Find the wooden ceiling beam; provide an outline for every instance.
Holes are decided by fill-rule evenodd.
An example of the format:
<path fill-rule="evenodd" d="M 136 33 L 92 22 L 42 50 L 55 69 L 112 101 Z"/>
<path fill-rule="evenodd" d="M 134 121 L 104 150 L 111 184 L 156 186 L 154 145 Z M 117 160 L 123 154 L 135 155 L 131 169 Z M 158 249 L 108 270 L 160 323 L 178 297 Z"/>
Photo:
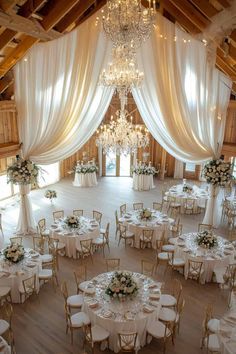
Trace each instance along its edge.
<path fill-rule="evenodd" d="M 3 31 L 1 35 L 0 33 L 0 50 L 4 48 L 14 37 L 17 33 L 17 32 L 10 29 L 7 29 Z"/>
<path fill-rule="evenodd" d="M 80 25 L 82 23 L 86 20 L 91 16 L 97 12 L 102 7 L 106 4 L 106 0 L 97 0 L 96 2 L 96 6 L 89 12 L 90 13 L 85 16 L 82 16 L 81 18 L 76 21 L 76 26 Z"/>
<path fill-rule="evenodd" d="M 2 94 L 3 99 L 6 100 L 11 100 L 14 95 L 14 82 L 12 82 Z"/>
<path fill-rule="evenodd" d="M 230 37 L 236 44 L 236 29 L 235 29 L 231 32 Z"/>
<path fill-rule="evenodd" d="M 209 18 L 213 17 L 214 16 L 219 13 L 217 9 L 209 2 L 205 0 L 190 0 L 199 10 Z"/>
<path fill-rule="evenodd" d="M 54 30 L 47 32 L 40 26 L 40 24 L 35 21 L 30 20 L 18 15 L 15 15 L 11 14 L 11 15 L 1 12 L 0 13 L 0 25 L 4 27 L 12 30 L 18 32 L 26 33 L 26 34 L 41 40 L 46 41 L 50 40 L 55 39 L 61 36 L 62 35 Z"/>
<path fill-rule="evenodd" d="M 188 0 L 168 0 L 177 8 L 198 28 L 202 31 L 208 26 L 211 24 L 211 21 L 203 16 Z"/>
<path fill-rule="evenodd" d="M 171 14 L 182 27 L 186 30 L 192 34 L 196 34 L 200 32 L 199 28 L 188 19 L 181 11 L 170 2 L 170 0 L 164 0 L 163 3 L 164 9 Z"/>
<path fill-rule="evenodd" d="M 4 92 L 13 82 L 14 81 L 13 76 L 10 78 L 8 78 L 7 76 L 3 78 L 0 81 L 0 93 Z"/>
<path fill-rule="evenodd" d="M 228 0 L 217 0 L 217 2 L 221 4 L 224 8 L 227 8 L 231 5 L 230 4 Z"/>
<path fill-rule="evenodd" d="M 10 10 L 16 5 L 18 1 L 16 0 L 0 0 L 0 9 L 1 9 L 6 12 Z"/>
<path fill-rule="evenodd" d="M 220 69 L 222 71 L 232 79 L 232 81 L 236 82 L 236 71 L 225 62 L 225 60 L 223 60 L 218 54 L 216 57 L 216 64 Z"/>
<path fill-rule="evenodd" d="M 94 4 L 95 0 L 88 0 L 81 2 L 81 1 L 72 8 L 72 10 L 65 15 L 55 27 L 56 30 L 62 33 L 66 31 L 66 30 L 69 26 L 80 18 L 90 7 Z"/>
<path fill-rule="evenodd" d="M 58 0 L 54 2 L 53 1 L 49 12 L 41 22 L 41 23 L 44 29 L 47 31 L 50 29 L 64 17 L 78 2 L 79 0 Z M 87 2 L 85 1 L 83 0 L 83 2 Z"/>

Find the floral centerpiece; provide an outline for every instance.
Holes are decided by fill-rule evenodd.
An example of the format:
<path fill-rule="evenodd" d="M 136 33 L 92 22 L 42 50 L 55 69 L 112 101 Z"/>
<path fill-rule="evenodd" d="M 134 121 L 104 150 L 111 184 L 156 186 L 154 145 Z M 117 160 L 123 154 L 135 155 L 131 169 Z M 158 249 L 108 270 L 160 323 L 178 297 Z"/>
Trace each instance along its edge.
<path fill-rule="evenodd" d="M 52 202 L 52 199 L 57 198 L 57 192 L 54 190 L 46 190 L 45 193 L 45 198 L 50 199 Z"/>
<path fill-rule="evenodd" d="M 223 161 L 222 159 L 214 159 L 205 164 L 205 165 L 202 173 L 207 182 L 215 186 L 225 187 L 228 182 L 233 178 L 232 175 L 232 168 L 231 163 Z"/>
<path fill-rule="evenodd" d="M 68 216 L 64 219 L 64 223 L 68 226 L 67 227 L 71 229 L 75 229 L 80 227 L 80 218 L 78 216 L 70 215 L 72 216 Z"/>
<path fill-rule="evenodd" d="M 16 244 L 12 244 L 8 246 L 3 250 L 3 252 L 5 259 L 13 263 L 17 263 L 21 261 L 24 257 L 24 252 L 25 254 L 24 248 L 22 245 Z"/>
<path fill-rule="evenodd" d="M 128 297 L 132 297 L 136 295 L 138 291 L 138 286 L 132 276 L 132 273 L 125 271 L 116 271 L 112 277 L 112 278 L 106 290 L 105 291 L 106 294 L 113 298 L 117 298 L 121 300 L 122 300 Z"/>
<path fill-rule="evenodd" d="M 147 221 L 152 219 L 152 213 L 149 209 L 145 208 L 143 209 L 139 212 L 139 217 L 142 221 L 143 220 Z"/>
<path fill-rule="evenodd" d="M 25 184 L 33 184 L 37 183 L 37 180 L 40 168 L 31 161 L 29 160 L 24 160 L 17 155 L 16 160 L 12 165 L 8 167 L 7 172 L 7 183 L 13 182 L 11 183 L 16 184 L 22 185 Z"/>
<path fill-rule="evenodd" d="M 183 189 L 182 189 L 184 193 L 191 193 L 193 191 L 193 187 L 192 186 L 188 184 L 184 184 L 183 187 Z"/>
<path fill-rule="evenodd" d="M 98 172 L 98 166 L 97 168 L 96 164 L 85 164 L 87 165 L 80 164 L 82 165 L 77 165 L 74 169 L 76 173 L 82 174 Z"/>
<path fill-rule="evenodd" d="M 199 246 L 209 249 L 214 247 L 218 245 L 218 242 L 216 236 L 212 233 L 214 232 L 206 230 L 201 232 L 200 232 L 197 234 L 196 241 Z"/>
<path fill-rule="evenodd" d="M 155 168 L 156 167 L 144 165 L 140 165 L 136 167 L 134 167 L 132 168 L 132 172 L 137 175 L 155 175 L 157 172 Z"/>

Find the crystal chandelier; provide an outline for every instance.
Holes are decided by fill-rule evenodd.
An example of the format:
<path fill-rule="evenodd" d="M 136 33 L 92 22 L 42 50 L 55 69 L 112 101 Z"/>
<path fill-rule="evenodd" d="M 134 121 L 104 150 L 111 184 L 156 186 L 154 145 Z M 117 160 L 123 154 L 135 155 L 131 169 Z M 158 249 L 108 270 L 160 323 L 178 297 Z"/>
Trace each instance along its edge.
<path fill-rule="evenodd" d="M 115 47 L 129 43 L 134 48 L 138 48 L 144 40 L 146 40 L 150 35 L 156 9 L 156 0 L 148 0 L 149 8 L 144 8 L 141 4 L 141 0 L 107 0 L 105 10 L 106 11 L 102 10 L 103 14 L 102 21 L 103 19 L 103 27 L 105 32 L 111 40 Z"/>
<path fill-rule="evenodd" d="M 132 122 L 132 116 L 130 116 L 130 120 L 128 120 L 130 114 L 125 110 L 118 110 L 116 113 L 117 118 L 114 120 L 112 115 L 110 124 L 103 124 L 97 131 L 98 136 L 96 140 L 96 146 L 102 147 L 104 155 L 105 154 L 112 152 L 118 155 L 123 154 L 132 154 L 136 153 L 138 148 L 144 148 L 149 145 L 149 141 L 148 130 L 144 126 L 140 125 L 134 125 Z"/>
<path fill-rule="evenodd" d="M 105 86 L 113 87 L 118 94 L 121 104 L 121 110 L 123 110 L 127 103 L 127 96 L 133 87 L 134 88 L 140 87 L 144 77 L 144 74 L 137 69 L 136 57 L 136 53 L 131 51 L 127 46 L 119 46 L 121 47 L 114 48 L 112 54 L 113 59 L 112 63 L 110 63 L 107 71 L 104 69 L 100 75 L 99 84 Z"/>

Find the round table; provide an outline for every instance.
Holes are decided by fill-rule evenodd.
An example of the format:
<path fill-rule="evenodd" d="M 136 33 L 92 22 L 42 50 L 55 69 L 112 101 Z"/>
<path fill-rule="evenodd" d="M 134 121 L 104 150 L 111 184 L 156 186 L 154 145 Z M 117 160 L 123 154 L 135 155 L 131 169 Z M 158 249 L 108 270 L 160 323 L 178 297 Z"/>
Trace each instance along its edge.
<path fill-rule="evenodd" d="M 92 187 L 97 185 L 97 179 L 96 172 L 88 173 L 76 173 L 75 171 L 75 175 L 73 185 L 79 187 Z"/>
<path fill-rule="evenodd" d="M 186 202 L 186 200 L 194 200 L 195 202 L 194 208 L 193 211 L 194 213 L 198 213 L 198 207 L 202 207 L 204 208 L 206 204 L 206 200 L 209 198 L 209 194 L 206 190 L 202 189 L 197 186 L 193 185 L 192 188 L 193 188 L 192 192 L 188 193 L 187 192 L 183 192 L 183 184 L 179 184 L 181 185 L 176 185 L 171 187 L 165 194 L 167 197 L 172 197 L 176 199 L 176 202 L 181 204 L 181 212 L 184 212 L 184 205 Z"/>
<path fill-rule="evenodd" d="M 36 288 L 39 292 L 39 285 L 38 276 L 39 272 L 42 268 L 42 264 L 39 253 L 38 253 L 31 249 L 27 248 L 25 250 L 25 256 L 23 260 L 16 264 L 5 261 L 3 256 L 0 257 L 0 286 L 5 286 L 11 288 L 11 297 L 13 303 L 20 303 L 20 298 L 19 287 L 23 280 L 28 278 L 36 274 Z"/>
<path fill-rule="evenodd" d="M 180 235 L 175 241 L 175 256 L 183 259 L 186 261 L 184 273 L 186 280 L 188 273 L 188 261 L 189 259 L 201 262 L 203 262 L 202 268 L 204 272 L 202 274 L 199 281 L 203 284 L 206 282 L 211 282 L 214 268 L 219 267 L 225 267 L 229 264 L 234 261 L 235 250 L 232 244 L 223 238 L 217 235 L 218 246 L 211 249 L 206 249 L 202 247 L 198 246 L 195 240 L 198 234 L 197 232 Z"/>
<path fill-rule="evenodd" d="M 152 175 L 139 174 L 133 173 L 133 188 L 134 190 L 143 191 L 150 190 L 154 188 L 155 188 L 155 186 L 153 182 L 153 175 L 151 174 Z"/>
<path fill-rule="evenodd" d="M 123 224 L 127 227 L 130 232 L 134 233 L 135 237 L 134 243 L 134 247 L 139 248 L 140 246 L 140 238 L 142 231 L 146 229 L 150 229 L 154 230 L 154 234 L 152 247 L 156 249 L 156 240 L 161 238 L 163 230 L 165 233 L 165 239 L 167 239 L 168 229 L 169 225 L 175 221 L 167 217 L 167 215 L 155 210 L 149 209 L 152 213 L 152 218 L 150 221 L 140 220 L 139 215 L 141 210 L 136 210 L 128 212 L 119 219 L 119 222 Z"/>
<path fill-rule="evenodd" d="M 160 297 L 160 292 L 161 284 L 156 282 L 152 279 L 138 273 L 133 273 L 133 276 L 138 285 L 139 289 L 138 294 L 132 300 L 128 299 L 122 302 L 116 299 L 111 300 L 109 296 L 104 293 L 114 273 L 112 272 L 100 274 L 96 277 L 88 284 L 88 288 L 90 295 L 85 293 L 84 300 L 84 304 L 82 310 L 87 313 L 93 325 L 99 325 L 104 328 L 110 333 L 109 342 L 109 346 L 112 351 L 117 352 L 119 351 L 118 340 L 118 332 L 138 332 L 138 341 L 142 347 L 146 344 L 146 330 L 147 324 L 154 320 L 158 317 L 161 305 L 157 299 L 158 298 Z M 156 298 L 154 302 L 153 297 Z"/>
<path fill-rule="evenodd" d="M 76 259 L 77 257 L 76 250 L 76 246 L 78 249 L 80 240 L 92 239 L 96 239 L 100 234 L 100 228 L 98 223 L 95 219 L 91 219 L 81 216 L 80 221 L 81 226 L 79 229 L 69 230 L 66 226 L 63 220 L 59 220 L 59 222 L 51 225 L 50 231 L 50 235 L 54 238 L 58 239 L 61 242 L 65 244 L 65 252 L 68 257 Z"/>

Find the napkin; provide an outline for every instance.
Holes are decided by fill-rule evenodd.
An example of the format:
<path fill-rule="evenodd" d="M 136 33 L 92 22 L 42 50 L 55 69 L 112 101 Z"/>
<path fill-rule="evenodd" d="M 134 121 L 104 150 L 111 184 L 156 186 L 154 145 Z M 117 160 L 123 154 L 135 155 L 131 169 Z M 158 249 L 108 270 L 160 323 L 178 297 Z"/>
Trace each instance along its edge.
<path fill-rule="evenodd" d="M 98 301 L 96 300 L 91 301 L 89 303 L 89 307 L 92 308 L 96 308 L 98 305 Z"/>
<path fill-rule="evenodd" d="M 156 294 L 152 293 L 149 294 L 149 299 L 152 300 L 159 301 L 160 297 L 160 293 Z"/>
<path fill-rule="evenodd" d="M 124 315 L 125 319 L 128 320 L 134 320 L 135 317 L 133 313 L 129 311 L 127 311 Z"/>
<path fill-rule="evenodd" d="M 103 310 L 101 313 L 102 317 L 107 318 L 113 317 L 112 316 L 112 312 L 109 310 Z"/>
<path fill-rule="evenodd" d="M 147 304 L 146 303 L 143 307 L 143 311 L 147 313 L 152 313 L 154 310 L 152 307 Z"/>

